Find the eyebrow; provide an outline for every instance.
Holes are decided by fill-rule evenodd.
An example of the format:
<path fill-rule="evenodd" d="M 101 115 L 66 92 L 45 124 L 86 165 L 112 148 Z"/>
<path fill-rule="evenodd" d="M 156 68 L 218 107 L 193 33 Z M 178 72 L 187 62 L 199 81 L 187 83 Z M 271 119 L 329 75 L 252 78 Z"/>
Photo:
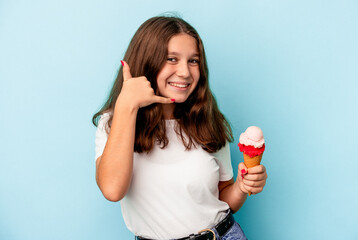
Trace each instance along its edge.
<path fill-rule="evenodd" d="M 179 53 L 175 52 L 169 52 L 168 55 L 181 55 Z M 197 53 L 192 54 L 192 57 L 199 57 L 200 56 L 199 53 L 195 52 Z"/>

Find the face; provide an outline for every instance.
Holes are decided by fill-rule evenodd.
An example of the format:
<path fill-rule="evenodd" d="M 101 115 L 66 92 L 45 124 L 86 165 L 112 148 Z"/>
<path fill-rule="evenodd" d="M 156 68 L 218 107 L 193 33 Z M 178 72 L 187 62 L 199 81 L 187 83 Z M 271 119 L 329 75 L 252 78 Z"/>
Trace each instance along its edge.
<path fill-rule="evenodd" d="M 157 77 L 157 83 L 159 94 L 162 96 L 175 99 L 175 102 L 180 103 L 185 102 L 196 87 L 200 77 L 199 60 L 199 52 L 196 39 L 187 34 L 178 34 L 171 38 L 168 43 L 168 53 L 167 60 L 164 66 L 160 71 Z"/>

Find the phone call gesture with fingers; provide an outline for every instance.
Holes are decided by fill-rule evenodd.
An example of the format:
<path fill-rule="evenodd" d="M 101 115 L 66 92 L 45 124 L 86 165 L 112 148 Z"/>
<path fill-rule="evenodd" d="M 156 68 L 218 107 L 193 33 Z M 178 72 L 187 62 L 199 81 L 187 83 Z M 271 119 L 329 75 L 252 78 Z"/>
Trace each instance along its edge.
<path fill-rule="evenodd" d="M 153 88 L 152 89 L 151 84 L 145 76 L 143 76 L 132 78 L 131 71 L 130 73 L 130 68 L 126 62 L 122 60 L 121 62 L 123 67 L 123 84 L 121 92 L 118 98 L 120 102 L 121 101 L 133 107 L 138 109 L 142 107 L 145 107 L 154 103 L 159 103 L 166 104 L 173 103 L 174 99 L 170 98 L 167 98 L 155 95 Z"/>

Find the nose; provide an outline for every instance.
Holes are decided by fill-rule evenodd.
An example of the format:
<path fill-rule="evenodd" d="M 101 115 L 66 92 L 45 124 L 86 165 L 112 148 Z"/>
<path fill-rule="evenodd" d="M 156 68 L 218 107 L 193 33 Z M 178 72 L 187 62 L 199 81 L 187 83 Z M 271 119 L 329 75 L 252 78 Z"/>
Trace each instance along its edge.
<path fill-rule="evenodd" d="M 176 74 L 178 77 L 187 78 L 190 76 L 190 72 L 188 63 L 183 61 L 178 64 L 177 65 Z"/>

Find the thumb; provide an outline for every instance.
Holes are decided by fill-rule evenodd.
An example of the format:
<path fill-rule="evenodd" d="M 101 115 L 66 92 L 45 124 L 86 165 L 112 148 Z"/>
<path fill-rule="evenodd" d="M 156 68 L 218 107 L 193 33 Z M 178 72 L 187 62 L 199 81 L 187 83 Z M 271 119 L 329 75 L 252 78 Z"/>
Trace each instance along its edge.
<path fill-rule="evenodd" d="M 172 103 L 174 103 L 175 99 L 168 98 L 155 95 L 153 97 L 153 101 L 157 103 L 167 104 Z"/>
<path fill-rule="evenodd" d="M 239 165 L 239 173 L 237 174 L 241 174 L 242 178 L 243 176 L 244 175 L 248 173 L 248 170 L 246 166 L 243 162 L 240 162 Z"/>
<path fill-rule="evenodd" d="M 132 76 L 130 72 L 130 68 L 128 64 L 124 61 L 123 60 L 121 61 L 123 68 L 122 67 L 123 75 L 123 80 L 125 81 L 131 78 L 132 78 Z"/>

